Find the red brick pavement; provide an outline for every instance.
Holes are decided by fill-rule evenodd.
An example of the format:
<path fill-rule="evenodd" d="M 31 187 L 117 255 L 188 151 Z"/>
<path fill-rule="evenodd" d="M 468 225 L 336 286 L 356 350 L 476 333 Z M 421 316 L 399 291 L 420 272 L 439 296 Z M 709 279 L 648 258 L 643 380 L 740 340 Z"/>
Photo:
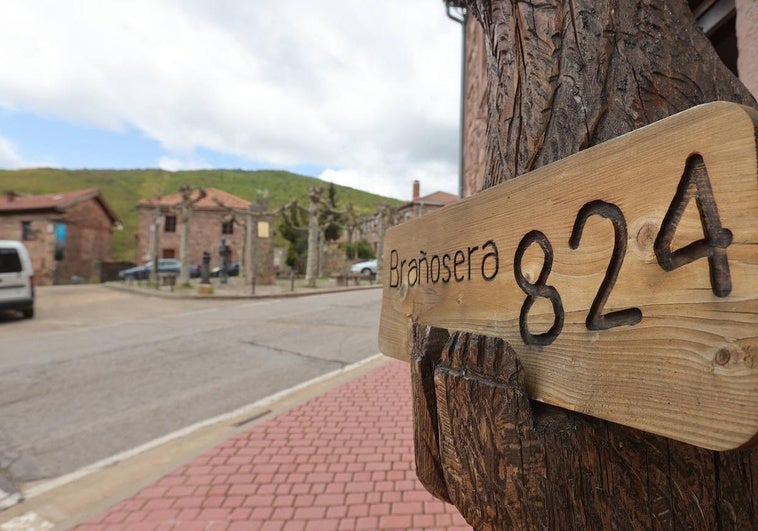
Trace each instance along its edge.
<path fill-rule="evenodd" d="M 357 530 L 402 529 L 471 530 L 454 507 L 434 499 L 422 486 L 416 477 L 414 467 L 409 369 L 407 364 L 393 361 L 223 443 L 113 507 L 93 520 L 76 528 L 80 531 L 105 530 L 149 531 L 154 530 Z"/>

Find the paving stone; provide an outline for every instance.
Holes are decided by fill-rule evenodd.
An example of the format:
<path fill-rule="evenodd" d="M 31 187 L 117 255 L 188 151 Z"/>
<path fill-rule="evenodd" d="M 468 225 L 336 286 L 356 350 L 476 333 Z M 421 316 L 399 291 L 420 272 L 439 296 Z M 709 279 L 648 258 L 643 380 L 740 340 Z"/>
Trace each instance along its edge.
<path fill-rule="evenodd" d="M 470 528 L 454 507 L 437 500 L 425 490 L 416 477 L 413 451 L 410 385 L 408 365 L 402 362 L 391 362 L 226 441 L 79 527 L 77 531 L 103 531 L 112 526 L 128 529 L 164 529 L 169 530 L 200 529 L 259 530 L 425 529 L 445 531 Z"/>

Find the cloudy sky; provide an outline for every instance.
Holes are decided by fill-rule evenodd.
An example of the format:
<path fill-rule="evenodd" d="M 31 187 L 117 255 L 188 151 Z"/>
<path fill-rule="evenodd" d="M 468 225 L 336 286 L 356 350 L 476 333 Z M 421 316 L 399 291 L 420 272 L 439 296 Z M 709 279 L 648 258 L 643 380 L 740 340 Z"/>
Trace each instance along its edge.
<path fill-rule="evenodd" d="M 0 167 L 131 168 L 160 167 L 169 170 L 204 168 L 285 169 L 401 199 L 409 197 L 413 178 L 422 181 L 422 194 L 441 189 L 457 194 L 457 157 L 461 26 L 447 18 L 442 0 L 131 0 L 53 1 L 28 0 L 4 3 L 0 24 Z"/>

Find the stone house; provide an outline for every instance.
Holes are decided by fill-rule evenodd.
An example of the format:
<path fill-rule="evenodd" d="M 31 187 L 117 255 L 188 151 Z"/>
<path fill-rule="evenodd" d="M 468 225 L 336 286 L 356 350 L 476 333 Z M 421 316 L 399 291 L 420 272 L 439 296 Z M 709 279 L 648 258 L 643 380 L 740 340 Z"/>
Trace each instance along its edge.
<path fill-rule="evenodd" d="M 396 222 L 400 223 L 414 219 L 428 213 L 439 209 L 450 204 L 457 202 L 459 199 L 457 195 L 442 191 L 438 191 L 422 196 L 420 194 L 420 182 L 414 179 L 412 193 L 412 200 L 396 208 L 395 213 Z"/>
<path fill-rule="evenodd" d="M 393 209 L 391 213 L 392 219 L 389 225 L 405 222 L 441 208 L 456 202 L 460 199 L 455 195 L 442 191 L 438 191 L 422 196 L 420 194 L 420 184 L 419 180 L 413 180 L 412 200 Z M 355 240 L 365 238 L 377 251 L 380 233 L 388 227 L 382 227 L 380 214 L 376 213 L 362 218 L 354 236 Z"/>
<path fill-rule="evenodd" d="M 113 229 L 120 226 L 120 220 L 97 188 L 51 194 L 27 196 L 8 192 L 0 197 L 0 239 L 18 240 L 23 242 L 29 251 L 35 272 L 35 281 L 38 285 L 61 284 L 89 281 L 99 281 L 100 264 L 110 259 Z"/>
<path fill-rule="evenodd" d="M 219 265 L 219 248 L 222 238 L 231 249 L 230 261 L 243 261 L 242 255 L 245 244 L 245 231 L 246 215 L 241 212 L 252 212 L 259 221 L 249 240 L 254 245 L 256 260 L 256 281 L 262 283 L 270 282 L 273 277 L 273 235 L 271 230 L 269 217 L 264 214 L 265 207 L 256 202 L 251 205 L 249 201 L 215 188 L 205 188 L 206 196 L 193 205 L 190 220 L 188 258 L 189 264 L 202 264 L 203 251 L 211 254 L 211 268 Z M 136 262 L 141 263 L 149 259 L 152 242 L 151 227 L 154 218 L 158 213 L 160 221 L 157 233 L 159 258 L 179 258 L 182 229 L 182 222 L 177 208 L 181 202 L 181 194 L 177 193 L 152 200 L 140 200 L 137 205 L 139 223 L 136 238 Z M 236 210 L 235 221 L 228 220 L 230 213 L 229 208 Z"/>

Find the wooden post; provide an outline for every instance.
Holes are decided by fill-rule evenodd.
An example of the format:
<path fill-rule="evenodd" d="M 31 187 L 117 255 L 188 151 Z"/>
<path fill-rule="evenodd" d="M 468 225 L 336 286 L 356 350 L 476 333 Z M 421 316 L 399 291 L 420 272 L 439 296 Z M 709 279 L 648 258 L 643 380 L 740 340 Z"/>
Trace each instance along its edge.
<path fill-rule="evenodd" d="M 473 333 L 450 333 L 420 323 L 412 328 L 412 361 L 417 474 L 435 496 L 454 503 L 475 529 L 758 529 L 758 450 L 714 451 L 530 400 L 523 365 L 509 342 Z M 755 107 L 755 100 L 721 62 L 696 24 L 684 0 L 548 0 L 539 4 L 506 0 L 472 0 L 461 3 L 482 23 L 487 48 L 488 106 L 485 189 L 702 103 L 721 99 Z M 689 200 L 689 179 L 698 180 L 704 171 L 696 159 L 685 171 L 682 204 Z M 616 212 L 597 203 L 584 213 L 574 242 L 581 240 L 581 224 L 590 214 L 618 220 Z M 536 219 L 559 201 L 546 204 L 535 194 L 531 214 Z M 665 233 L 655 247 L 672 255 Z M 537 234 L 526 245 L 540 243 L 547 263 L 548 248 Z M 522 273 L 521 287 L 537 285 Z M 653 188 L 633 191 L 640 195 L 660 193 Z M 714 432 L 730 430 L 728 425 L 714 425 Z M 717 274 L 712 276 L 713 285 L 723 285 Z M 746 315 L 755 318 L 754 301 Z M 423 305 L 414 305 L 412 312 L 424 312 Z M 493 274 L 482 265 L 482 276 Z M 548 285 L 539 295 L 546 298 Z"/>

